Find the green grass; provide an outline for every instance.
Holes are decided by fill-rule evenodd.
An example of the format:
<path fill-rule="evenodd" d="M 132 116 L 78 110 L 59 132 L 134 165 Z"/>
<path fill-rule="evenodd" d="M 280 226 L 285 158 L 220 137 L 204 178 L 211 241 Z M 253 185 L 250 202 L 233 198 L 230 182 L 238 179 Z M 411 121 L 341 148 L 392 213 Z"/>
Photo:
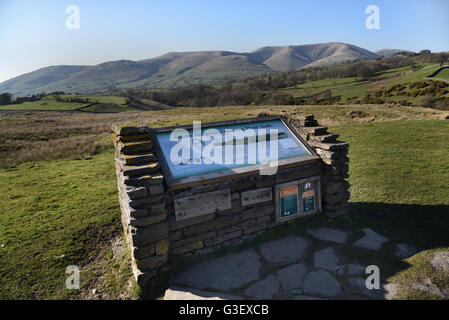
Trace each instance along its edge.
<path fill-rule="evenodd" d="M 412 243 L 423 249 L 428 249 L 440 246 L 449 246 L 449 234 L 447 230 L 449 219 L 447 212 L 449 205 L 449 191 L 446 184 L 449 179 L 449 163 L 447 159 L 447 150 L 449 150 L 449 122 L 445 120 L 409 120 L 372 123 L 356 125 L 347 125 L 335 127 L 332 131 L 340 134 L 342 140 L 350 143 L 350 168 L 351 202 L 364 211 L 368 216 L 373 213 L 378 217 L 380 212 L 384 212 L 384 219 L 374 219 L 373 223 L 386 232 L 391 239 L 396 239 Z"/>
<path fill-rule="evenodd" d="M 114 104 L 121 105 L 125 106 L 126 105 L 124 97 L 115 96 L 107 95 L 77 95 L 73 94 L 71 95 L 61 95 L 62 100 L 63 99 L 77 98 L 84 99 L 89 99 L 89 103 L 93 103 L 96 102 L 106 104 Z"/>
<path fill-rule="evenodd" d="M 393 77 L 398 76 L 406 72 L 409 72 L 413 69 L 409 66 L 407 66 L 403 67 L 395 68 L 384 71 L 380 73 L 371 79 L 373 79 L 380 80 Z"/>
<path fill-rule="evenodd" d="M 338 78 L 334 78 L 308 82 L 292 87 L 280 89 L 283 93 L 292 95 L 294 97 L 307 97 L 327 90 L 331 90 L 332 96 L 340 96 L 339 104 L 344 104 L 353 103 L 356 99 L 360 99 L 367 93 L 374 90 L 382 88 L 386 88 L 396 84 L 417 81 L 421 81 L 441 67 L 437 64 L 428 64 L 421 64 L 422 69 L 415 71 L 409 66 L 391 69 L 381 72 L 374 76 L 366 80 L 362 80 L 356 77 Z M 387 102 L 399 102 L 402 100 L 406 100 L 417 106 L 421 101 L 422 97 L 390 97 Z"/>
<path fill-rule="evenodd" d="M 83 266 L 96 257 L 108 239 L 121 230 L 119 219 L 120 211 L 117 198 L 115 170 L 112 151 L 108 151 L 93 157 L 91 160 L 60 160 L 22 164 L 12 169 L 0 169 L 0 259 L 0 299 L 35 299 L 64 298 L 69 296 L 71 292 L 65 289 L 65 270 L 68 265 L 78 265 L 81 269 L 81 280 L 83 284 Z"/>
<path fill-rule="evenodd" d="M 0 109 L 26 110 L 47 110 L 51 111 L 60 110 L 74 110 L 87 105 L 89 103 L 69 102 L 59 102 L 52 96 L 46 96 L 40 100 L 31 102 L 26 102 L 19 104 L 15 104 L 0 106 Z"/>
<path fill-rule="evenodd" d="M 434 77 L 435 78 L 446 80 L 448 80 L 449 82 L 449 67 L 445 68 L 444 68 L 437 73 Z"/>
<path fill-rule="evenodd" d="M 440 288 L 449 288 L 449 277 L 443 271 L 435 271 L 429 262 L 432 258 L 433 254 L 440 251 L 446 251 L 449 249 L 442 247 L 435 249 L 425 250 L 406 260 L 409 265 L 408 269 L 394 275 L 391 280 L 395 282 L 403 285 L 403 289 L 398 298 L 403 299 L 442 299 L 440 298 L 408 286 L 411 282 L 416 283 L 422 283 L 424 279 L 429 279 Z"/>
<path fill-rule="evenodd" d="M 56 101 L 56 97 L 51 95 L 44 97 L 38 101 L 26 102 L 19 104 L 13 104 L 0 106 L 0 109 L 21 110 L 34 110 L 57 111 L 65 111 L 76 110 L 82 107 L 84 111 L 97 112 L 115 112 L 132 111 L 133 109 L 129 108 L 125 101 L 124 97 L 105 95 L 61 95 L 61 100 L 73 98 L 88 99 L 86 102 Z M 93 103 L 94 105 L 87 108 L 83 108 Z"/>
<path fill-rule="evenodd" d="M 397 121 L 363 124 L 356 126 L 351 125 L 338 127 L 334 131 L 340 133 L 343 140 L 350 142 L 351 146 L 351 152 L 350 181 L 353 185 L 352 201 L 365 201 L 403 204 L 435 205 L 440 204 L 449 205 L 447 181 L 449 181 L 449 163 L 447 158 L 449 147 L 449 122 L 442 120 L 430 120 L 428 121 Z"/>
<path fill-rule="evenodd" d="M 419 70 L 412 72 L 407 73 L 399 78 L 397 79 L 393 79 L 387 82 L 387 86 L 414 81 L 421 81 L 426 77 L 436 71 L 440 66 L 437 64 L 432 64 L 434 65 L 429 65 Z"/>
<path fill-rule="evenodd" d="M 83 108 L 83 111 L 88 112 L 101 112 L 105 113 L 105 112 L 109 113 L 113 113 L 131 111 L 135 111 L 135 109 L 131 108 L 130 108 L 126 105 L 119 105 L 111 103 L 101 103 L 86 107 L 88 108 Z"/>
<path fill-rule="evenodd" d="M 349 98 L 356 96 L 357 97 L 361 96 L 365 93 L 368 88 L 366 85 L 370 82 L 368 81 L 362 81 L 359 79 L 352 77 L 348 78 L 343 78 L 327 79 L 315 81 L 308 82 L 291 88 L 284 89 L 282 90 L 284 93 L 293 95 L 295 97 L 301 97 L 308 96 L 327 90 L 331 90 L 333 96 L 341 96 L 341 102 L 347 102 Z"/>

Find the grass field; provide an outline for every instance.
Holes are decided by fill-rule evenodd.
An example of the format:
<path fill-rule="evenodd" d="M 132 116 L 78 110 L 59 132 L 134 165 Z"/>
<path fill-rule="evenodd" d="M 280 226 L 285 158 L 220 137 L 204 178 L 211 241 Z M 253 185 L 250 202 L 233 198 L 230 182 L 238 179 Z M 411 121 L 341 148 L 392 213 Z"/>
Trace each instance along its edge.
<path fill-rule="evenodd" d="M 381 72 L 371 78 L 364 80 L 356 77 L 340 78 L 334 78 L 308 82 L 292 87 L 281 89 L 281 92 L 292 95 L 294 97 L 307 97 L 318 94 L 329 89 L 333 97 L 340 97 L 337 104 L 350 104 L 364 97 L 367 93 L 371 93 L 380 89 L 387 89 L 392 86 L 399 84 L 404 84 L 412 82 L 423 81 L 428 76 L 440 68 L 439 64 L 423 64 L 419 70 L 413 70 L 410 66 L 392 69 Z M 420 105 L 424 97 L 403 96 L 401 97 L 392 96 L 394 97 L 383 98 L 386 103 L 400 103 L 404 101 L 413 105 Z M 448 69 L 444 69 L 438 74 L 442 74 L 442 77 L 435 76 L 435 78 L 441 79 L 445 79 L 445 73 Z M 449 98 L 449 93 L 444 96 Z"/>
<path fill-rule="evenodd" d="M 0 106 L 0 110 L 2 109 L 25 110 L 46 110 L 50 111 L 63 110 L 75 110 L 87 105 L 89 103 L 71 102 L 57 102 L 54 96 L 47 96 L 40 99 L 42 100 L 30 102 L 25 102 L 20 104 L 16 104 Z"/>
<path fill-rule="evenodd" d="M 348 78 L 341 78 L 320 80 L 306 83 L 295 87 L 283 90 L 286 93 L 292 94 L 296 97 L 301 97 L 308 96 L 327 90 L 331 90 L 333 96 L 341 96 L 341 102 L 347 103 L 349 98 L 363 96 L 368 88 L 369 81 L 362 81 L 359 79 L 352 77 Z"/>
<path fill-rule="evenodd" d="M 57 101 L 55 95 L 49 95 L 44 97 L 37 101 L 25 102 L 18 104 L 13 104 L 0 106 L 0 110 L 32 110 L 55 111 L 75 111 L 81 108 L 86 112 L 115 112 L 132 111 L 126 103 L 124 97 L 105 95 L 60 95 L 61 101 Z M 77 98 L 85 100 L 86 102 L 65 101 L 70 98 Z"/>
<path fill-rule="evenodd" d="M 85 266 L 99 254 L 104 246 L 121 230 L 118 222 L 119 210 L 116 195 L 113 162 L 109 161 L 113 156 L 111 152 L 105 152 L 90 160 L 63 160 L 19 165 L 18 167 L 0 172 L 2 209 L 0 228 L 1 257 L 0 261 L 1 285 L 0 299 L 12 298 L 17 299 L 67 298 L 69 291 L 64 289 L 66 266 L 71 265 Z M 129 269 L 124 274 L 129 277 Z M 85 278 L 82 273 L 80 278 Z"/>
<path fill-rule="evenodd" d="M 389 270 L 389 278 L 406 285 L 429 276 L 439 285 L 449 286 L 448 279 L 428 268 L 428 261 L 435 250 L 449 250 L 448 218 L 449 194 L 447 186 L 449 179 L 449 165 L 446 157 L 449 146 L 449 120 L 443 120 L 449 113 L 430 109 L 381 105 L 357 105 L 353 106 L 256 107 L 184 108 L 181 118 L 178 110 L 157 111 L 140 113 L 130 112 L 119 114 L 0 112 L 0 299 L 21 299 L 100 298 L 90 292 L 95 288 L 100 292 L 102 299 L 136 299 L 138 293 L 133 283 L 121 233 L 110 125 L 114 122 L 139 120 L 153 126 L 161 126 L 191 123 L 193 119 L 207 121 L 252 117 L 263 111 L 275 113 L 300 111 L 308 114 L 313 113 L 320 122 L 331 126 L 330 131 L 341 134 L 341 139 L 350 142 L 351 228 L 368 226 L 384 234 L 394 241 L 403 241 L 418 247 L 421 252 L 406 261 L 406 267 Z M 67 265 L 78 265 L 81 270 L 81 290 L 73 293 L 64 288 Z M 413 290 L 403 290 L 400 298 L 434 298 Z M 87 144 L 93 148 L 82 149 L 62 147 L 71 143 Z M 343 218 L 332 223 L 346 225 Z M 322 217 L 307 223 L 318 223 Z M 28 156 L 20 159 L 21 152 Z M 80 142 L 73 139 L 88 139 Z"/>
<path fill-rule="evenodd" d="M 449 67 L 447 67 L 442 69 L 433 77 L 436 78 L 441 79 L 449 81 Z"/>
<path fill-rule="evenodd" d="M 334 128 L 333 131 L 341 134 L 342 139 L 350 142 L 352 149 L 351 153 L 350 182 L 354 183 L 352 201 L 363 202 L 368 199 L 372 202 L 403 204 L 436 205 L 449 205 L 447 184 L 443 181 L 449 181 L 449 164 L 447 158 L 449 147 L 449 121 L 431 120 L 414 120 L 412 121 L 397 121 L 362 124 L 357 126 L 347 125 Z M 403 188 L 407 181 L 413 181 L 413 188 Z M 388 160 L 392 157 L 395 161 Z"/>
<path fill-rule="evenodd" d="M 434 72 L 440 67 L 438 63 L 434 65 L 429 65 L 419 70 L 405 73 L 402 77 L 398 77 L 397 79 L 392 79 L 386 83 L 386 84 L 390 86 L 395 84 L 411 82 L 412 81 L 421 81 L 426 77 Z"/>
<path fill-rule="evenodd" d="M 125 99 L 124 97 L 115 96 L 107 95 L 83 95 L 79 94 L 77 95 L 71 94 L 73 95 L 61 95 L 62 100 L 63 99 L 77 98 L 84 99 L 89 99 L 89 102 L 94 102 L 108 104 L 115 104 L 121 106 L 126 106 Z"/>

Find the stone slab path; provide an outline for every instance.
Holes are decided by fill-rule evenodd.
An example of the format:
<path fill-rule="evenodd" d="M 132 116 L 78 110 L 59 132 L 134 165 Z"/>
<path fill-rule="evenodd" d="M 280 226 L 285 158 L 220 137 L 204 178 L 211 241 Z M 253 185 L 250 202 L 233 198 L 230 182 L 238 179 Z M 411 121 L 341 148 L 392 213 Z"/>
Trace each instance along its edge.
<path fill-rule="evenodd" d="M 167 300 L 240 300 L 241 297 L 233 295 L 225 294 L 221 293 L 211 292 L 189 288 L 184 288 L 175 286 L 166 290 L 164 299 Z"/>
<path fill-rule="evenodd" d="M 365 272 L 367 266 L 349 256 L 348 251 L 361 250 L 361 255 L 380 248 L 390 240 L 370 229 L 363 229 L 365 235 L 359 239 L 349 242 L 350 234 L 344 231 L 330 228 L 319 228 L 309 231 L 307 236 L 289 236 L 278 240 L 267 242 L 241 252 L 228 254 L 200 262 L 188 268 L 173 278 L 170 287 L 165 294 L 166 300 L 215 299 L 286 299 L 299 300 L 322 299 L 393 299 L 398 285 L 383 283 L 379 289 L 368 290 L 365 283 L 368 276 Z M 416 249 L 405 244 L 397 244 L 395 252 L 391 253 L 393 259 L 413 255 Z M 438 268 L 446 268 L 444 264 L 438 263 Z"/>
<path fill-rule="evenodd" d="M 259 279 L 259 271 L 261 267 L 261 259 L 258 253 L 253 248 L 243 252 L 230 254 L 198 264 L 178 275 L 174 281 L 186 285 L 201 289 L 209 288 L 219 290 L 228 290 L 240 287 L 252 281 Z"/>
<path fill-rule="evenodd" d="M 368 249 L 374 250 L 378 250 L 381 248 L 382 244 L 388 241 L 388 239 L 387 238 L 380 235 L 369 228 L 365 228 L 367 229 L 363 229 L 365 236 L 355 242 L 354 245 L 357 246 Z"/>
<path fill-rule="evenodd" d="M 398 243 L 396 246 L 396 257 L 403 259 L 409 258 L 417 253 L 417 249 L 414 247 L 405 243 Z"/>
<path fill-rule="evenodd" d="M 308 233 L 313 236 L 321 240 L 325 240 L 335 242 L 341 244 L 345 243 L 347 238 L 347 233 L 340 230 L 328 228 L 319 228 L 317 229 L 309 230 Z"/>
<path fill-rule="evenodd" d="M 337 256 L 334 249 L 332 247 L 328 247 L 319 251 L 314 254 L 314 266 L 318 268 L 324 269 L 330 271 L 339 271 L 342 266 L 340 262 L 340 260 Z"/>
<path fill-rule="evenodd" d="M 305 239 L 301 237 L 287 237 L 282 239 L 270 242 L 265 243 L 259 246 L 259 250 L 261 254 L 266 261 L 272 265 L 283 265 L 299 261 L 304 257 L 307 252 L 309 242 Z"/>

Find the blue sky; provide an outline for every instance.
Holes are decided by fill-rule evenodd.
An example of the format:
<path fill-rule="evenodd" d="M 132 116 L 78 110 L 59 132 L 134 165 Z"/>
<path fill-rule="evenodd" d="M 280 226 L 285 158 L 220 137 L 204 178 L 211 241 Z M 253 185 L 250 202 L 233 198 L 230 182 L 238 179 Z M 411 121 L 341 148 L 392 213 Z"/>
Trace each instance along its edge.
<path fill-rule="evenodd" d="M 0 81 L 50 65 L 71 64 L 83 64 L 92 65 L 111 60 L 126 59 L 136 60 L 150 58 L 172 51 L 223 50 L 247 52 L 263 46 L 301 44 L 338 41 L 354 44 L 373 51 L 384 48 L 396 48 L 414 50 L 429 49 L 435 52 L 449 50 L 449 0 L 340 0 L 306 1 L 222 0 L 147 1 L 129 0 L 125 1 L 49 0 L 0 0 Z M 366 15 L 365 8 L 369 5 L 377 5 L 380 10 L 380 30 L 368 30 L 365 26 Z M 80 10 L 80 30 L 70 30 L 65 27 L 67 16 L 65 10 L 68 5 L 77 5 Z"/>

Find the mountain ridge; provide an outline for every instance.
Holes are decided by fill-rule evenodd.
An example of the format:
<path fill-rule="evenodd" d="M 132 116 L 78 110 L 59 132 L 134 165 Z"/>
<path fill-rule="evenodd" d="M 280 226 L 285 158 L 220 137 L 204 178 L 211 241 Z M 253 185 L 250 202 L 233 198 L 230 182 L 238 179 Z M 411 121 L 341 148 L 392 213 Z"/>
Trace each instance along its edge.
<path fill-rule="evenodd" d="M 247 53 L 242 53 L 222 50 L 206 51 L 170 52 L 160 56 L 136 61 L 125 59 L 105 62 L 91 66 L 82 66 L 70 65 L 45 67 L 19 76 L 0 83 L 0 92 L 9 92 L 17 96 L 45 92 L 60 91 L 86 93 L 96 93 L 103 92 L 117 88 L 123 89 L 130 88 L 156 88 L 179 87 L 199 83 L 213 83 L 234 78 L 257 76 L 278 71 L 291 71 L 309 67 L 316 67 L 343 63 L 360 59 L 372 59 L 380 57 L 375 53 L 351 44 L 337 42 L 311 44 L 262 47 Z"/>

